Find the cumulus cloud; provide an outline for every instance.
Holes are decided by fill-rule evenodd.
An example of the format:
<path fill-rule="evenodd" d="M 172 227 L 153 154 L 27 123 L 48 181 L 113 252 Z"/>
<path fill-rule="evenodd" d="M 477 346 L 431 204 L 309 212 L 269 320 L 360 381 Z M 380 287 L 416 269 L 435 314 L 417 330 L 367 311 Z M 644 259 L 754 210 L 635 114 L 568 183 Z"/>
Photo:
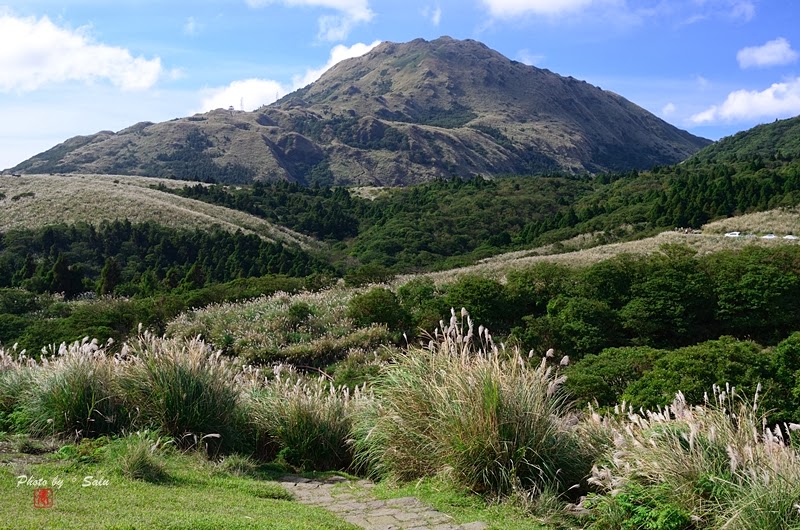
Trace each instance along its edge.
<path fill-rule="evenodd" d="M 677 106 L 673 103 L 670 102 L 665 105 L 662 109 L 661 114 L 662 116 L 667 117 L 674 115 L 677 110 Z"/>
<path fill-rule="evenodd" d="M 274 102 L 288 92 L 287 88 L 277 81 L 253 78 L 254 79 L 238 80 L 233 82 L 227 86 L 208 90 L 206 95 L 203 99 L 201 106 L 203 112 L 215 109 L 233 107 L 238 110 L 252 111 L 263 105 Z"/>
<path fill-rule="evenodd" d="M 788 40 L 782 37 L 768 42 L 761 46 L 749 47 L 744 48 L 737 53 L 737 59 L 740 66 L 743 69 L 754 67 L 764 67 L 784 65 L 795 62 L 798 58 L 798 53 L 791 46 Z"/>
<path fill-rule="evenodd" d="M 159 57 L 148 59 L 134 56 L 126 49 L 93 42 L 85 28 L 76 30 L 59 27 L 46 16 L 39 19 L 34 17 L 20 18 L 8 13 L 0 12 L 0 73 L 0 91 L 32 91 L 47 85 L 75 81 L 86 83 L 105 80 L 124 90 L 139 90 L 151 88 L 164 73 Z"/>
<path fill-rule="evenodd" d="M 692 122 L 699 125 L 721 122 L 732 122 L 759 119 L 785 118 L 800 114 L 800 76 L 783 83 L 776 83 L 762 91 L 756 91 L 740 90 L 730 93 L 722 104 L 713 106 L 691 117 Z"/>
<path fill-rule="evenodd" d="M 367 53 L 380 44 L 382 42 L 377 40 L 369 44 L 357 43 L 349 47 L 342 45 L 337 45 L 331 50 L 328 62 L 323 67 L 315 69 L 309 69 L 304 75 L 296 77 L 293 81 L 295 89 L 301 88 L 317 80 L 328 70 L 340 62 L 347 59 L 361 56 Z"/>
<path fill-rule="evenodd" d="M 290 7 L 311 7 L 322 8 L 337 11 L 338 15 L 325 15 L 318 18 L 318 39 L 329 41 L 337 41 L 346 39 L 353 27 L 358 24 L 368 22 L 373 18 L 374 14 L 369 7 L 369 0 L 245 0 L 247 5 L 253 8 L 258 8 L 277 3 Z"/>
<path fill-rule="evenodd" d="M 307 70 L 305 74 L 294 78 L 292 84 L 284 84 L 277 81 L 265 79 L 251 79 L 235 81 L 227 86 L 206 90 L 203 97 L 200 112 L 205 112 L 219 108 L 227 108 L 231 106 L 237 109 L 241 107 L 247 111 L 252 111 L 264 105 L 270 104 L 292 91 L 303 87 L 317 80 L 328 70 L 343 60 L 363 55 L 378 45 L 382 41 L 376 41 L 370 44 L 357 43 L 349 47 L 342 45 L 337 45 L 331 50 L 328 62 L 321 68 Z"/>

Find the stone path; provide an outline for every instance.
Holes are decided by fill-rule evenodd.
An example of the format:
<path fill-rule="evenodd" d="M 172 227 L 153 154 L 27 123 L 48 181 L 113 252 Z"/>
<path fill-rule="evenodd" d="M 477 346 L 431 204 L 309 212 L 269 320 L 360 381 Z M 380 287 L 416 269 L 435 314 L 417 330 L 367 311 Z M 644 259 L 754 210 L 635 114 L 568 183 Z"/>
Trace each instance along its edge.
<path fill-rule="evenodd" d="M 318 506 L 335 513 L 348 522 L 368 530 L 485 530 L 489 525 L 479 522 L 458 525 L 450 516 L 435 510 L 412 497 L 384 500 L 377 500 L 368 490 L 374 486 L 371 482 L 363 480 L 352 482 L 342 477 L 334 477 L 324 480 L 314 480 L 293 476 L 286 476 L 278 482 L 293 494 L 297 501 L 309 505 Z M 347 488 L 348 483 L 353 487 Z"/>

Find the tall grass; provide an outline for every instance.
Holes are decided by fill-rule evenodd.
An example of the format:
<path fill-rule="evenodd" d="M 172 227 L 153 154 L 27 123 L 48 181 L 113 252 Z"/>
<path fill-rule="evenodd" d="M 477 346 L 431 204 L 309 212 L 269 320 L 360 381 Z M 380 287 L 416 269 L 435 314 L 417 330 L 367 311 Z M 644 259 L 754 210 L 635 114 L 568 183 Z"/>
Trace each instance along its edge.
<path fill-rule="evenodd" d="M 84 340 L 67 346 L 63 343 L 58 350 L 42 356 L 40 362 L 27 367 L 16 367 L 17 375 L 29 385 L 20 393 L 20 398 L 16 404 L 17 422 L 35 435 L 56 435 L 73 437 L 77 439 L 118 432 L 127 425 L 128 417 L 115 385 L 118 377 L 120 364 L 117 359 L 107 356 L 105 350 L 94 341 Z"/>
<path fill-rule="evenodd" d="M 352 450 L 349 438 L 352 425 L 352 414 L 363 393 L 359 388 L 352 392 L 346 387 L 338 388 L 324 379 L 312 380 L 301 377 L 292 371 L 277 367 L 275 379 L 253 387 L 249 395 L 248 414 L 264 442 L 273 446 L 287 463 L 308 470 L 347 470 L 352 463 Z"/>
<path fill-rule="evenodd" d="M 456 482 L 478 492 L 506 494 L 518 488 L 540 492 L 551 487 L 562 493 L 579 483 L 591 469 L 591 459 L 570 421 L 570 408 L 561 389 L 562 377 L 543 360 L 530 361 L 517 351 L 507 352 L 495 347 L 488 331 L 481 326 L 476 337 L 471 320 L 463 310 L 461 323 L 453 314 L 449 325 L 436 335 L 427 348 L 411 348 L 386 369 L 374 385 L 376 400 L 360 412 L 354 436 L 359 464 L 377 475 L 389 475 L 405 480 L 446 473 Z"/>
<path fill-rule="evenodd" d="M 765 417 L 757 408 L 758 395 L 752 404 L 738 397 L 733 389 L 714 387 L 713 397 L 703 406 L 688 406 L 681 393 L 665 410 L 647 411 L 618 410 L 618 415 L 601 418 L 595 414 L 593 421 L 607 428 L 614 442 L 605 462 L 595 467 L 591 481 L 607 494 L 596 501 L 604 510 L 599 510 L 595 528 L 608 528 L 609 513 L 630 514 L 645 505 L 644 499 L 658 497 L 661 511 L 679 510 L 688 516 L 696 528 L 735 529 L 800 528 L 800 458 L 787 437 L 794 425 L 769 428 Z M 632 491 L 637 492 L 638 502 L 629 498 Z"/>
<path fill-rule="evenodd" d="M 34 378 L 33 370 L 36 364 L 34 360 L 27 357 L 25 351 L 17 352 L 16 344 L 10 349 L 0 348 L 0 431 L 8 431 L 13 430 L 14 422 L 12 415 L 21 402 L 27 390 L 32 386 Z"/>
<path fill-rule="evenodd" d="M 120 387 L 131 410 L 135 412 L 134 425 L 145 428 L 152 428 L 175 439 L 179 446 L 188 447 L 204 441 L 216 447 L 230 449 L 242 442 L 244 421 L 240 401 L 240 393 L 234 381 L 237 371 L 232 361 L 211 350 L 210 346 L 198 338 L 187 340 L 159 338 L 145 332 L 127 345 L 124 354 L 131 357 L 131 363 L 119 381 Z"/>

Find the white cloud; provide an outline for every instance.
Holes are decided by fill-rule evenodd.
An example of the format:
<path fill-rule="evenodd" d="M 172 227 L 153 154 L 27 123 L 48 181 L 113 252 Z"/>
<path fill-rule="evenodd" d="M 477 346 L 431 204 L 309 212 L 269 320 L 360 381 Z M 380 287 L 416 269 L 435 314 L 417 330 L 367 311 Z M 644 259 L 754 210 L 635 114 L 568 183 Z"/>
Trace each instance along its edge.
<path fill-rule="evenodd" d="M 560 15 L 581 10 L 597 3 L 597 0 L 482 0 L 484 5 L 488 8 L 491 15 L 497 18 L 511 18 L 523 15 L 533 14 L 536 15 Z"/>
<path fill-rule="evenodd" d="M 522 49 L 517 53 L 517 57 L 519 61 L 525 64 L 532 66 L 536 66 L 540 64 L 545 60 L 545 56 L 541 54 L 536 54 L 527 49 Z"/>
<path fill-rule="evenodd" d="M 328 41 L 345 40 L 356 24 L 368 22 L 373 18 L 374 14 L 369 7 L 369 0 L 245 0 L 246 4 L 253 8 L 259 8 L 276 3 L 280 3 L 288 7 L 312 7 L 328 9 L 339 12 L 339 15 L 326 15 L 319 17 L 318 22 L 319 29 L 318 38 Z"/>
<path fill-rule="evenodd" d="M 674 115 L 677 110 L 677 106 L 673 103 L 670 102 L 665 105 L 662 110 L 661 113 L 662 116 L 667 117 Z"/>
<path fill-rule="evenodd" d="M 194 36 L 199 34 L 203 27 L 203 25 L 197 21 L 194 17 L 189 17 L 184 24 L 183 29 L 184 34 L 191 36 Z"/>
<path fill-rule="evenodd" d="M 730 16 L 736 19 L 741 19 L 745 21 L 749 21 L 755 17 L 755 6 L 752 1 L 746 0 L 734 0 L 731 7 Z"/>
<path fill-rule="evenodd" d="M 711 88 L 712 84 L 709 80 L 702 76 L 698 75 L 695 79 L 697 86 L 700 90 L 707 90 Z"/>
<path fill-rule="evenodd" d="M 220 108 L 227 108 L 231 106 L 238 110 L 242 107 L 247 111 L 252 111 L 264 105 L 272 103 L 287 93 L 287 87 L 276 81 L 260 79 L 248 79 L 235 81 L 225 87 L 208 90 L 201 104 L 201 111 L 204 112 Z"/>
<path fill-rule="evenodd" d="M 732 122 L 759 119 L 785 118 L 800 114 L 800 76 L 783 83 L 776 83 L 762 91 L 756 91 L 740 90 L 730 93 L 721 105 L 711 107 L 691 117 L 691 121 L 696 125 L 723 122 Z"/>
<path fill-rule="evenodd" d="M 151 88 L 164 73 L 160 58 L 148 59 L 134 56 L 126 49 L 93 42 L 85 28 L 74 30 L 58 27 L 45 16 L 40 19 L 34 17 L 20 18 L 6 12 L 0 12 L 0 91 L 33 91 L 47 85 L 75 81 L 90 83 L 104 79 L 124 90 L 139 90 Z"/>
<path fill-rule="evenodd" d="M 378 45 L 381 41 L 376 41 L 370 44 L 357 43 L 349 47 L 341 45 L 337 45 L 331 50 L 328 62 L 321 68 L 307 70 L 304 75 L 296 77 L 291 85 L 281 83 L 277 81 L 265 79 L 251 79 L 235 81 L 227 86 L 204 91 L 200 112 L 205 112 L 219 108 L 227 108 L 232 106 L 238 110 L 242 106 L 244 110 L 251 111 L 256 109 L 263 105 L 270 104 L 293 90 L 301 88 L 317 80 L 328 70 L 343 60 L 363 55 Z"/>
<path fill-rule="evenodd" d="M 367 53 L 380 44 L 382 42 L 378 40 L 369 44 L 357 43 L 349 47 L 342 45 L 337 45 L 331 50 L 328 62 L 323 67 L 316 69 L 310 69 L 302 76 L 298 76 L 293 80 L 295 89 L 301 88 L 317 80 L 328 70 L 340 62 L 347 59 L 361 56 Z"/>
<path fill-rule="evenodd" d="M 753 0 L 692 0 L 692 4 L 697 8 L 701 9 L 702 13 L 696 13 L 685 23 L 692 23 L 720 16 L 735 20 L 739 20 L 747 22 L 755 18 L 756 10 Z"/>
<path fill-rule="evenodd" d="M 740 67 L 744 69 L 754 67 L 764 67 L 784 65 L 795 62 L 798 58 L 798 53 L 792 49 L 789 41 L 782 37 L 768 42 L 761 46 L 751 47 L 744 48 L 737 53 L 737 59 Z"/>
<path fill-rule="evenodd" d="M 442 10 L 440 6 L 434 8 L 429 6 L 425 6 L 422 10 L 421 14 L 425 18 L 429 20 L 433 25 L 437 27 L 440 25 L 442 17 Z"/>

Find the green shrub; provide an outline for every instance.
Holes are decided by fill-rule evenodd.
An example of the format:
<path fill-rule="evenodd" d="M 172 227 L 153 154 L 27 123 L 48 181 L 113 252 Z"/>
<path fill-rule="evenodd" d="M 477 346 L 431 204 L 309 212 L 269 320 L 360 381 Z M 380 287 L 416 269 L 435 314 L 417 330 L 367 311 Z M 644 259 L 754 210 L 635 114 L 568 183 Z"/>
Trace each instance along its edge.
<path fill-rule="evenodd" d="M 391 330 L 403 330 L 408 327 L 410 316 L 400 304 L 395 294 L 390 290 L 383 288 L 373 288 L 365 293 L 356 295 L 348 302 L 347 315 L 357 326 L 364 327 L 374 324 L 384 324 Z"/>
<path fill-rule="evenodd" d="M 450 308 L 465 308 L 476 321 L 481 322 L 491 329 L 497 329 L 504 326 L 510 311 L 505 288 L 502 284 L 495 280 L 474 274 L 461 276 L 455 283 L 448 286 L 445 301 Z"/>
<path fill-rule="evenodd" d="M 563 420 L 569 409 L 559 387 L 563 379 L 544 364 L 532 366 L 517 354 L 506 356 L 493 347 L 487 332 L 481 327 L 476 338 L 470 322 L 469 329 L 462 329 L 454 316 L 448 329 L 426 350 L 413 348 L 398 357 L 396 363 L 389 365 L 373 386 L 377 400 L 360 411 L 355 430 L 357 461 L 361 467 L 379 476 L 391 475 L 406 480 L 448 472 L 456 483 L 480 492 L 508 493 L 518 486 L 540 492 L 551 485 L 564 492 L 581 481 L 591 467 L 591 459 L 577 435 Z"/>
<path fill-rule="evenodd" d="M 401 305 L 409 313 L 414 329 L 410 330 L 415 334 L 420 331 L 425 332 L 430 332 L 437 328 L 441 319 L 446 316 L 450 308 L 438 291 L 432 279 L 428 277 L 418 277 L 397 288 L 397 295 Z"/>
<path fill-rule="evenodd" d="M 132 364 L 119 381 L 131 410 L 137 410 L 135 425 L 144 428 L 152 428 L 175 439 L 180 447 L 193 446 L 204 442 L 215 448 L 233 449 L 241 442 L 243 422 L 239 395 L 234 378 L 236 373 L 230 361 L 211 351 L 209 346 L 198 338 L 189 341 L 162 339 L 145 334 L 130 344 L 129 353 L 134 355 Z"/>
<path fill-rule="evenodd" d="M 350 270 L 344 276 L 345 284 L 349 287 L 358 287 L 370 284 L 380 284 L 389 282 L 394 276 L 392 272 L 384 266 L 379 264 L 369 263 Z"/>
<path fill-rule="evenodd" d="M 595 403 L 601 407 L 608 407 L 618 403 L 621 397 L 629 385 L 640 379 L 645 373 L 651 369 L 655 361 L 667 352 L 647 347 L 627 347 L 623 348 L 608 348 L 596 355 L 588 355 L 569 368 L 567 374 L 566 388 L 580 404 Z"/>
<path fill-rule="evenodd" d="M 656 485 L 648 488 L 635 484 L 628 484 L 614 496 L 606 496 L 592 497 L 586 502 L 586 506 L 592 508 L 590 530 L 686 530 L 695 528 L 689 513 L 681 507 L 670 502 L 668 493 L 663 485 Z"/>

